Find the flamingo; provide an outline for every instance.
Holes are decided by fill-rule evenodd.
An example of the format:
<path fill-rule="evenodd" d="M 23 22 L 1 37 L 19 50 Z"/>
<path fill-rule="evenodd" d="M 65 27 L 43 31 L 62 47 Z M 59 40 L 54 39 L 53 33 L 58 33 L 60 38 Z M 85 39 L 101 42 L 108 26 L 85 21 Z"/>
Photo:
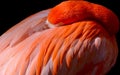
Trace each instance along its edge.
<path fill-rule="evenodd" d="M 115 65 L 118 54 L 118 49 L 115 36 L 119 29 L 119 21 L 117 17 L 112 11 L 105 7 L 104 6 L 88 2 L 89 1 L 64 1 L 52 8 L 41 11 L 27 18 L 14 26 L 0 36 L 0 75 L 104 75 L 108 73 L 111 68 Z"/>

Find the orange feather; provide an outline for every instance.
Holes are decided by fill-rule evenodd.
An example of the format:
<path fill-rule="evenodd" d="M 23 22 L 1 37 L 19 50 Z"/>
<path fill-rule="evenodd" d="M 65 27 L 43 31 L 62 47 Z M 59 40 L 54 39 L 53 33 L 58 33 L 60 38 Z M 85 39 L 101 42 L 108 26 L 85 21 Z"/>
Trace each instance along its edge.
<path fill-rule="evenodd" d="M 104 75 L 113 67 L 116 62 L 116 61 L 118 54 L 118 49 L 115 36 L 116 34 L 119 29 L 118 27 L 119 23 L 117 16 L 110 10 L 103 6 L 85 1 L 65 1 L 50 9 L 46 9 L 48 10 L 41 11 L 27 18 L 10 29 L 1 36 L 0 37 L 0 75 Z"/>

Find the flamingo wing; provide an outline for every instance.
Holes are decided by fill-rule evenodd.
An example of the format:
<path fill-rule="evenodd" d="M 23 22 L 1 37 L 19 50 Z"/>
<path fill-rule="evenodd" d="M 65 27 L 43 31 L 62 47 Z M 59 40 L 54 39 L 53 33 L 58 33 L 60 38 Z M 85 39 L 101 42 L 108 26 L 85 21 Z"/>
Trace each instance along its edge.
<path fill-rule="evenodd" d="M 57 15 L 55 18 L 53 14 L 52 17 L 47 16 L 51 9 L 45 10 L 31 16 L 21 22 L 17 24 L 2 35 L 0 37 L 0 75 L 103 75 L 107 73 L 114 65 L 118 54 L 118 50 L 116 41 L 115 34 L 118 30 L 118 23 L 119 23 L 117 18 L 115 14 L 110 11 L 100 6 L 94 8 L 98 10 L 88 12 L 93 15 L 92 16 L 94 19 L 92 19 L 91 20 L 91 15 L 86 15 L 81 11 L 86 11 L 84 12 L 88 13 L 87 9 L 89 8 L 89 3 L 91 7 L 93 5 L 98 6 L 85 1 L 80 1 L 81 5 L 77 4 L 79 2 L 73 1 L 66 1 L 66 2 L 62 4 L 66 4 L 70 3 L 70 5 L 74 5 L 74 2 L 77 6 L 75 7 L 77 11 L 74 13 L 74 9 L 70 10 L 70 11 L 67 9 L 63 11 L 63 6 L 62 8 L 58 5 L 60 12 L 55 13 L 57 11 L 53 9 L 51 12 L 54 11 L 55 15 Z M 109 14 L 105 14 L 107 13 L 102 14 L 99 12 L 102 12 L 99 8 L 105 11 Z M 72 12 L 73 14 L 67 14 L 66 18 L 65 15 L 59 13 L 65 13 L 66 15 L 66 11 L 67 13 Z M 50 23 L 46 23 L 47 19 L 49 21 L 54 25 L 51 27 Z M 114 32 L 112 33 L 111 29 L 114 24 L 114 22 L 116 27 L 113 27 Z M 55 26 L 52 22 L 53 19 L 58 26 Z M 112 22 L 109 21 L 111 21 L 111 17 L 116 19 Z M 64 23 L 64 25 L 59 25 L 62 20 Z M 77 10 L 78 10 L 77 5 L 80 8 L 78 13 Z M 98 12 L 101 16 L 100 15 L 99 17 L 97 13 L 94 12 Z M 87 4 L 88 6 L 83 8 L 83 6 L 86 6 Z M 110 27 L 109 30 L 105 28 Z M 98 19 L 96 22 L 95 18 L 96 19 Z M 52 19 L 51 21 L 50 19 L 51 17 Z M 112 14 L 112 16 L 109 15 Z M 100 22 L 98 22 L 99 19 Z M 94 14 L 91 13 L 96 13 Z M 70 20 L 68 19 L 71 18 Z M 61 20 L 60 22 L 58 21 Z"/>

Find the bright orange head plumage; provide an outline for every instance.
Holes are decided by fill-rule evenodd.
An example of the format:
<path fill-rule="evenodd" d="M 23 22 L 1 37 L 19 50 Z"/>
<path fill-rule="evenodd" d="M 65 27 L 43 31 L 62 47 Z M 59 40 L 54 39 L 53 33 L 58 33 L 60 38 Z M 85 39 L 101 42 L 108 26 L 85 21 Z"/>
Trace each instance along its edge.
<path fill-rule="evenodd" d="M 119 26 L 119 22 L 117 16 L 110 10 L 103 6 L 96 4 L 85 1 L 66 1 L 64 2 L 63 2 L 52 9 L 48 16 L 48 21 L 53 24 L 65 24 L 63 25 L 69 24 L 80 21 L 87 20 L 91 20 L 96 21 L 102 24 L 102 25 L 108 32 L 112 34 L 113 32 L 113 34 L 118 32 Z"/>

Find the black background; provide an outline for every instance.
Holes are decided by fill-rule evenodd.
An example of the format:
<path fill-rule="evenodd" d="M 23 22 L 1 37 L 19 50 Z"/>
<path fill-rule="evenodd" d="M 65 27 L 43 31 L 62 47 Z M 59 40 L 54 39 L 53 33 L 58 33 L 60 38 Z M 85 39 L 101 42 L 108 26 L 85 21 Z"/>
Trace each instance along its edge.
<path fill-rule="evenodd" d="M 9 0 L 0 0 L 0 35 L 1 35 L 7 30 L 11 27 L 24 19 L 29 16 L 42 10 L 53 7 L 54 6 L 57 4 L 58 4 L 64 0 L 22 0 L 24 1 L 20 0 L 15 0 L 17 1 Z M 120 1 L 118 0 L 87 0 L 94 3 L 100 4 L 104 6 L 105 6 L 110 9 L 111 9 L 118 17 L 120 21 Z M 116 63 L 115 65 L 107 75 L 120 75 L 120 51 L 119 53 L 118 58 Z M 120 30 L 116 36 L 119 49 L 120 50 Z"/>

